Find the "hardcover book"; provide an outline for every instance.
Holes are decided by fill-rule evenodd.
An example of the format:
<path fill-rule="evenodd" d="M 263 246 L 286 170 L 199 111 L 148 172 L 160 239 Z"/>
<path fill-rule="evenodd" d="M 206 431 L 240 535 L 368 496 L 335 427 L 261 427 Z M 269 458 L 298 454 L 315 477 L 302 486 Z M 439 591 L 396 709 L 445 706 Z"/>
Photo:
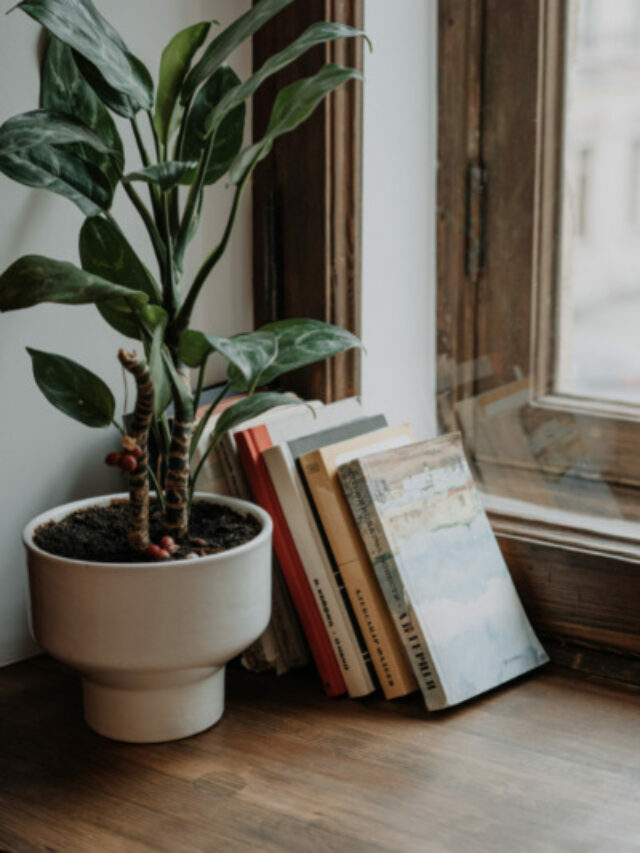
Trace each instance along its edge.
<path fill-rule="evenodd" d="M 352 459 L 413 442 L 414 438 L 408 425 L 381 429 L 305 453 L 298 461 L 324 532 L 369 650 L 377 675 L 386 698 L 395 698 L 413 692 L 418 686 L 402 642 L 397 632 L 374 571 L 343 493 L 337 473 L 337 466 Z"/>
<path fill-rule="evenodd" d="M 346 495 L 429 710 L 437 710 L 463 702 L 531 670 L 548 660 L 525 614 L 473 482 L 458 433 L 451 434 L 344 463 L 338 470 Z"/>

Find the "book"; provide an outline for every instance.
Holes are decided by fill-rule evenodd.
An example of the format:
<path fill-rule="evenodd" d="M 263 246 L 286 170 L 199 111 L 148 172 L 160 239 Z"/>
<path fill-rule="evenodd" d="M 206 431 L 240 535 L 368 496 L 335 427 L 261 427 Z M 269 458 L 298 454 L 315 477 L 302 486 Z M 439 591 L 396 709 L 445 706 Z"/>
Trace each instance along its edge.
<path fill-rule="evenodd" d="M 351 697 L 366 695 L 375 689 L 375 671 L 368 648 L 346 591 L 338 568 L 323 538 L 323 532 L 315 517 L 315 511 L 297 467 L 294 455 L 298 449 L 321 445 L 325 442 L 331 442 L 344 435 L 356 435 L 368 430 L 373 430 L 386 422 L 384 415 L 357 419 L 265 449 L 263 457 L 305 571 L 320 606 L 325 623 L 343 667 L 343 676 Z"/>
<path fill-rule="evenodd" d="M 272 571 L 272 613 L 269 625 L 265 631 L 240 657 L 240 661 L 245 668 L 256 672 L 273 669 L 277 675 L 281 675 L 293 669 L 300 668 L 309 664 L 311 660 L 308 647 L 305 640 L 279 565 L 274 557 Z"/>
<path fill-rule="evenodd" d="M 327 694 L 334 697 L 347 691 L 339 664 L 321 618 L 316 600 L 312 592 L 261 455 L 263 449 L 272 445 L 266 426 L 260 425 L 239 433 L 237 437 L 237 452 L 244 467 L 253 493 L 258 503 L 270 513 L 273 523 L 273 545 L 312 655 Z"/>
<path fill-rule="evenodd" d="M 463 702 L 533 669 L 548 660 L 526 616 L 472 480 L 458 432 L 365 457 L 340 465 L 338 470 L 342 485 L 398 630 L 407 651 L 428 709 L 437 710 Z"/>
<path fill-rule="evenodd" d="M 362 411 L 359 400 L 352 398 L 325 408 L 320 401 L 293 404 L 272 409 L 224 434 L 203 465 L 203 475 L 217 493 L 228 494 L 248 500 L 259 500 L 253 493 L 238 457 L 235 436 L 236 432 L 261 423 L 269 423 L 277 432 L 279 423 L 285 425 L 289 431 L 299 429 L 306 431 L 313 428 L 318 410 L 326 408 L 330 411 L 324 416 L 327 423 L 358 416 Z M 275 661 L 276 672 L 284 672 L 308 662 L 309 656 L 304 637 L 311 644 L 310 633 L 314 635 L 314 628 L 305 628 L 301 623 L 313 612 L 300 601 L 301 589 L 292 590 L 291 583 L 295 583 L 290 573 L 285 579 L 274 548 L 273 616 L 266 632 L 242 658 L 244 667 L 254 670 L 269 668 L 269 662 Z M 344 686 L 331 685 L 323 679 L 327 691 L 331 696 L 346 691 Z M 324 653 L 317 647 L 312 654 L 318 666 L 318 656 Z M 214 428 L 208 424 L 209 435 Z"/>
<path fill-rule="evenodd" d="M 395 698 L 415 691 L 418 686 L 406 653 L 398 635 L 378 581 L 341 487 L 337 472 L 337 466 L 358 457 L 414 442 L 410 426 L 404 425 L 379 430 L 310 451 L 300 457 L 298 463 L 305 479 L 320 521 L 369 650 L 380 683 L 386 698 Z"/>
<path fill-rule="evenodd" d="M 268 421 L 267 424 L 236 431 L 235 443 L 256 498 L 270 513 L 274 522 L 274 547 L 316 663 L 326 671 L 327 662 L 320 663 L 327 648 L 319 646 L 318 622 L 327 644 L 330 640 L 327 631 L 327 604 L 321 588 L 311 586 L 283 511 L 260 453 L 272 444 L 272 436 L 278 442 L 295 436 L 304 435 L 314 428 L 328 427 L 362 415 L 361 402 L 356 398 L 350 398 L 325 406 L 321 406 L 312 411 L 305 407 L 302 411 L 290 412 L 288 417 Z M 347 663 L 342 647 L 335 645 L 336 639 L 335 634 L 330 645 L 334 664 L 339 665 L 344 674 Z M 350 677 L 352 691 L 365 689 L 370 693 L 374 686 L 371 679 L 357 687 L 355 682 L 356 672 L 352 670 Z"/>
<path fill-rule="evenodd" d="M 309 652 L 294 606 L 283 578 L 281 569 L 274 554 L 272 569 L 272 616 L 269 624 L 263 633 L 240 657 L 241 664 L 247 669 L 258 672 L 273 668 L 278 675 L 306 665 L 310 662 Z M 207 455 L 202 466 L 197 490 L 217 494 L 241 497 L 230 490 L 217 447 L 209 449 L 210 440 L 218 417 L 232 398 L 226 398 L 210 418 L 195 450 L 192 463 L 195 467 L 206 451 Z"/>

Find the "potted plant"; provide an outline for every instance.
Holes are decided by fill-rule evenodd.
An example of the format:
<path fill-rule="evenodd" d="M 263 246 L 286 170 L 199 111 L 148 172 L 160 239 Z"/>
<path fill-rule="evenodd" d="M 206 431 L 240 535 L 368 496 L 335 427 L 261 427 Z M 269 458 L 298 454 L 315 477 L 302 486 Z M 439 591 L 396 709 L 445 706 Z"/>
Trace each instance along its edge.
<path fill-rule="evenodd" d="M 231 51 L 293 0 L 262 0 L 207 43 L 212 24 L 200 22 L 177 33 L 162 52 L 157 88 L 146 68 L 89 0 L 23 0 L 17 5 L 50 33 L 41 72 L 40 108 L 11 118 L 0 127 L 0 172 L 28 186 L 46 188 L 73 201 L 86 216 L 79 238 L 80 265 L 35 255 L 20 257 L 0 276 L 0 311 L 11 311 L 42 303 L 95 304 L 105 321 L 134 342 L 117 356 L 136 384 L 136 401 L 132 417 L 119 426 L 113 393 L 97 375 L 63 356 L 29 349 L 36 383 L 53 406 L 92 428 L 118 427 L 121 445 L 105 460 L 128 473 L 130 493 L 62 506 L 31 521 L 24 533 L 29 565 L 33 632 L 44 649 L 82 672 L 86 720 L 99 733 L 118 739 L 145 742 L 185 737 L 214 724 L 224 711 L 224 664 L 259 636 L 269 622 L 271 519 L 258 506 L 196 492 L 200 464 L 191 471 L 190 459 L 218 401 L 232 389 L 244 395 L 218 418 L 209 450 L 225 431 L 292 398 L 263 388 L 288 371 L 359 345 L 351 333 L 313 320 L 287 320 L 229 338 L 190 329 L 192 310 L 228 244 L 242 191 L 279 136 L 301 125 L 331 90 L 360 75 L 356 70 L 326 63 L 314 76 L 295 81 L 277 94 L 265 136 L 243 148 L 245 105 L 262 82 L 318 44 L 363 33 L 340 23 L 316 22 L 243 82 L 225 61 Z M 204 193 L 224 178 L 233 198 L 226 227 L 192 281 L 182 281 L 185 255 L 198 224 Z M 124 190 L 144 223 L 158 265 L 155 275 L 141 262 L 110 210 L 116 188 Z M 228 360 L 228 383 L 195 425 L 207 359 L 214 351 Z M 141 159 L 138 168 L 125 170 L 122 140 L 111 113 L 129 120 Z M 145 113 L 150 125 L 143 131 L 138 118 Z M 194 391 L 190 379 L 191 368 L 198 370 Z M 150 439 L 157 453 L 151 467 Z"/>

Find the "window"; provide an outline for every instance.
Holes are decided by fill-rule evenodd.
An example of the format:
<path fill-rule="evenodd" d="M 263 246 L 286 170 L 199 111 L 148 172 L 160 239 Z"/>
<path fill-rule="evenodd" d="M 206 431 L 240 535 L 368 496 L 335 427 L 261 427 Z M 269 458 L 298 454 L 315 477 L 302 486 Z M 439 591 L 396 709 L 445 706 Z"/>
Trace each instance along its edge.
<path fill-rule="evenodd" d="M 352 82 L 335 91 L 299 129 L 279 139 L 270 158 L 257 169 L 253 179 L 254 311 L 256 327 L 277 319 L 306 316 L 340 325 L 358 334 L 360 322 L 360 244 L 362 87 Z M 289 5 L 255 34 L 253 41 L 254 70 L 313 23 L 323 20 L 337 21 L 362 29 L 364 0 L 307 0 Z M 342 39 L 315 48 L 262 84 L 253 99 L 253 136 L 262 138 L 277 91 L 299 77 L 314 74 L 325 60 L 362 69 L 362 40 Z M 350 351 L 323 363 L 295 372 L 288 386 L 308 399 L 336 400 L 359 392 L 359 354 Z"/>
<path fill-rule="evenodd" d="M 636 234 L 628 222 L 630 185 L 637 179 L 629 152 L 638 134 L 634 118 L 640 111 L 640 46 L 635 36 L 640 0 L 564 2 L 553 0 L 440 0 L 439 49 L 438 352 L 439 416 L 442 429 L 459 429 L 517 584 L 535 622 L 555 656 L 597 670 L 606 652 L 608 671 L 633 680 L 640 676 L 640 340 L 640 263 Z"/>

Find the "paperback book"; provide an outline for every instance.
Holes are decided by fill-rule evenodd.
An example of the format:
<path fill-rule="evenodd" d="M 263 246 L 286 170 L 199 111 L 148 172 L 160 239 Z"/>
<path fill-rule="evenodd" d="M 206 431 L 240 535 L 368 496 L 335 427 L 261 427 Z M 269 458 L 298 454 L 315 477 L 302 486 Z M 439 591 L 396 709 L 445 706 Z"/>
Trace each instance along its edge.
<path fill-rule="evenodd" d="M 465 701 L 525 673 L 548 660 L 526 616 L 472 480 L 458 432 L 347 462 L 338 468 L 346 496 L 429 710 L 439 710 Z"/>
<path fill-rule="evenodd" d="M 351 696 L 362 696 L 373 691 L 375 686 L 368 669 L 368 653 L 360 645 L 340 596 L 332 584 L 332 571 L 303 489 L 298 485 L 294 486 L 288 474 L 274 482 L 266 465 L 265 454 L 275 440 L 284 441 L 308 432 L 316 425 L 318 429 L 342 423 L 362 413 L 359 401 L 350 399 L 322 407 L 316 412 L 264 424 L 238 431 L 235 436 L 239 456 L 258 502 L 269 511 L 274 522 L 274 546 L 317 663 L 328 691 L 335 696 L 338 690 L 337 680 L 326 657 L 327 646 L 343 682 Z"/>
<path fill-rule="evenodd" d="M 318 522 L 325 535 L 367 645 L 385 697 L 390 699 L 405 695 L 418 689 L 404 646 L 397 633 L 374 571 L 346 501 L 337 473 L 337 465 L 369 454 L 412 443 L 414 439 L 409 425 L 379 429 L 312 450 L 299 457 L 298 462 L 318 516 Z M 292 442 L 290 446 L 295 455 L 298 442 Z M 302 443 L 300 449 L 308 449 Z"/>

